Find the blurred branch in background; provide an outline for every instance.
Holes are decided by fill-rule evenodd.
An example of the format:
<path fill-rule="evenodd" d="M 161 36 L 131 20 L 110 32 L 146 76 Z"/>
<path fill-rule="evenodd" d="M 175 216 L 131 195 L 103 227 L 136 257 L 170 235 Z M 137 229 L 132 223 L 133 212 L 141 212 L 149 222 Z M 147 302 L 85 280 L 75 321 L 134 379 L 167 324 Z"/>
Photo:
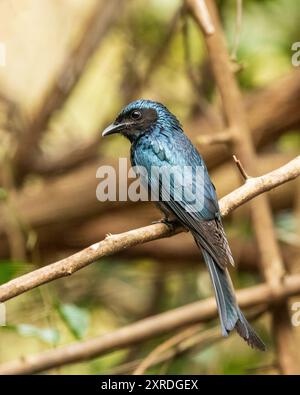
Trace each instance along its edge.
<path fill-rule="evenodd" d="M 148 361 L 148 368 L 169 362 L 187 353 L 193 354 L 202 351 L 211 345 L 223 340 L 224 338 L 219 332 L 218 328 L 209 329 L 204 331 L 200 331 L 200 326 L 198 326 L 198 331 L 193 335 L 185 336 L 191 332 L 189 328 L 180 332 L 167 340 L 167 341 L 161 344 L 167 347 L 162 347 L 158 346 L 154 351 L 157 351 L 157 355 L 150 354 L 156 358 L 151 357 L 151 361 Z M 127 374 L 132 372 L 144 361 L 136 360 L 126 364 L 121 365 L 109 372 L 111 374 Z M 161 348 L 167 348 L 164 350 Z"/>
<path fill-rule="evenodd" d="M 181 331 L 160 344 L 142 361 L 138 365 L 132 374 L 139 375 L 145 374 L 146 372 L 151 366 L 166 360 L 166 357 L 170 358 L 172 355 L 172 358 L 179 355 L 183 352 L 191 351 L 191 347 L 193 347 L 195 353 L 195 348 L 199 353 L 199 349 L 203 349 L 218 341 L 220 341 L 225 338 L 220 333 L 219 329 L 215 328 L 204 330 L 201 325 L 197 324 Z M 259 311 L 254 314 L 249 315 L 248 319 L 252 320 L 256 319 L 266 312 L 266 306 L 262 306 Z"/>
<path fill-rule="evenodd" d="M 185 340 L 195 336 L 199 332 L 200 328 L 199 324 L 186 329 L 179 333 L 168 339 L 153 350 L 136 368 L 133 373 L 135 375 L 140 375 L 145 374 L 146 371 L 161 355 L 166 352 L 171 348 L 176 346 L 181 343 Z M 219 337 L 221 335 L 218 333 Z"/>
<path fill-rule="evenodd" d="M 299 111 L 295 110 L 300 106 L 300 71 L 295 71 L 270 86 L 250 94 L 244 99 L 247 112 L 247 118 L 251 128 L 255 145 L 260 149 L 262 148 L 288 130 L 296 128 L 300 126 L 300 118 Z M 84 164 L 95 161 L 98 157 L 98 150 L 99 136 L 97 135 L 84 144 L 81 143 L 76 149 L 68 150 L 56 158 L 48 158 L 47 156 L 40 154 L 35 158 L 34 173 L 44 176 L 54 176 L 58 173 L 64 173 L 77 168 Z M 209 140 L 219 138 L 214 136 L 215 131 L 205 117 L 201 116 L 197 116 L 189 122 L 186 129 L 190 137 L 201 134 L 198 138 L 200 145 L 203 144 L 203 138 L 207 140 L 206 135 L 209 135 Z M 203 155 L 210 169 L 215 167 L 229 159 L 230 155 L 224 146 L 206 147 Z M 130 94 L 133 98 L 138 94 L 133 87 Z M 263 105 L 267 102 L 268 106 Z"/>
<path fill-rule="evenodd" d="M 293 295 L 300 296 L 299 190 L 299 165 L 300 95 L 300 69 L 291 66 L 291 43 L 299 39 L 299 11 L 292 0 L 273 2 L 250 1 L 218 2 L 218 10 L 222 18 L 222 29 L 215 13 L 212 0 L 164 2 L 137 0 L 79 0 L 75 2 L 24 0 L 24 6 L 14 4 L 13 14 L 7 2 L 0 2 L 1 25 L 10 67 L 0 68 L 0 199 L 0 301 L 23 294 L 7 303 L 10 327 L 1 329 L 0 361 L 13 361 L 0 366 L 0 373 L 31 373 L 90 359 L 117 350 L 122 350 L 81 366 L 63 368 L 60 372 L 109 373 L 131 373 L 136 369 L 153 372 L 192 373 L 249 373 L 272 367 L 276 373 L 293 371 L 289 347 L 299 348 L 299 338 L 292 342 L 286 299 Z M 238 293 L 242 306 L 276 313 L 273 323 L 278 350 L 260 354 L 248 349 L 243 350 L 234 336 L 199 355 L 194 354 L 222 339 L 217 328 L 207 329 L 216 315 L 215 304 L 211 299 L 190 305 L 195 298 L 206 298 L 210 291 L 204 265 L 200 265 L 201 257 L 189 234 L 176 227 L 171 230 L 162 225 L 145 226 L 158 217 L 158 211 L 148 202 L 99 202 L 94 195 L 99 181 L 95 176 L 98 166 L 111 165 L 118 171 L 118 156 L 127 156 L 126 142 L 116 139 L 101 143 L 97 130 L 125 103 L 140 96 L 164 102 L 181 120 L 189 137 L 199 148 L 208 166 L 219 196 L 223 216 L 242 204 L 224 221 L 235 260 L 240 270 L 234 273 L 237 287 L 246 288 Z M 65 303 L 74 303 L 73 308 L 91 315 L 88 335 L 91 340 L 72 343 L 74 327 L 66 334 L 63 328 L 68 320 L 60 315 Z M 260 221 L 267 215 L 258 209 L 255 228 L 260 227 L 259 243 L 255 243 L 249 218 L 250 206 L 257 207 L 258 196 L 251 204 L 243 205 L 245 201 L 284 183 L 267 194 L 275 224 Z M 276 259 L 281 272 L 283 260 L 289 275 L 284 277 L 279 289 L 267 283 L 252 287 L 260 278 L 262 243 L 266 245 L 264 267 Z M 232 160 L 234 153 L 249 176 L 265 175 L 248 179 L 242 187 L 240 175 Z M 24 339 L 17 325 L 26 321 L 36 337 Z M 26 291 L 57 278 L 67 276 L 77 270 L 77 274 L 32 291 Z M 196 324 L 200 327 L 190 338 L 184 340 L 186 327 Z M 54 336 L 51 343 L 41 344 L 50 332 Z M 261 323 L 266 330 L 269 320 L 265 313 Z M 101 258 L 101 264 L 78 270 Z M 276 250 L 275 235 L 280 245 L 280 257 Z M 61 348 L 43 353 L 50 345 Z M 265 333 L 265 341 L 272 344 L 272 337 Z M 223 29 L 230 52 L 225 49 Z M 267 278 L 273 280 L 273 265 Z M 194 19 L 190 17 L 189 6 L 194 10 Z M 82 330 L 81 324 L 76 321 L 75 328 Z M 272 239 L 273 250 L 265 238 Z M 249 139 L 253 149 L 249 157 Z M 200 35 L 197 19 L 204 33 Z M 105 239 L 106 232 L 114 235 Z"/>
<path fill-rule="evenodd" d="M 236 0 L 236 21 L 234 39 L 233 47 L 231 52 L 230 59 L 236 61 L 237 59 L 237 53 L 240 40 L 242 25 L 243 4 L 243 0 Z"/>
<path fill-rule="evenodd" d="M 217 317 L 216 303 L 213 297 L 205 300 L 186 305 L 158 315 L 144 319 L 105 335 L 82 342 L 75 343 L 39 354 L 25 357 L 19 360 L 8 362 L 0 366 L 0 374 L 32 374 L 68 364 L 86 360 L 97 357 L 122 348 L 126 348 L 130 346 L 163 334 L 168 333 L 181 327 L 211 320 Z M 274 295 L 271 287 L 267 284 L 264 284 L 237 291 L 236 294 L 239 305 L 242 309 L 246 309 L 262 305 L 269 306 L 274 302 Z M 300 275 L 286 276 L 281 291 L 280 297 L 283 298 L 298 294 L 300 290 Z"/>
<path fill-rule="evenodd" d="M 3 96 L 0 96 L 1 114 L 0 136 L 1 142 L 0 152 L 1 176 L 1 195 L 0 199 L 2 208 L 1 210 L 3 219 L 4 231 L 7 237 L 10 253 L 13 260 L 26 261 L 26 241 L 23 227 L 16 208 L 15 205 L 16 191 L 13 174 L 12 163 L 12 159 L 15 148 L 16 140 L 16 132 L 21 127 L 18 108 L 13 101 Z"/>
<path fill-rule="evenodd" d="M 195 0 L 186 0 L 192 14 L 204 33 L 208 54 L 222 101 L 227 127 L 233 131 L 232 138 L 232 148 L 242 161 L 247 171 L 253 176 L 258 175 L 257 156 L 248 125 L 240 91 L 230 67 L 230 63 L 225 40 L 214 0 L 207 0 L 208 10 L 216 32 L 212 35 L 207 35 L 206 28 L 203 24 L 203 18 L 198 17 L 203 11 Z M 275 296 L 280 291 L 285 271 L 284 265 L 280 250 L 276 239 L 270 204 L 266 195 L 261 195 L 250 204 L 252 222 L 260 255 L 260 268 L 265 280 L 273 290 Z M 296 374 L 299 370 L 294 344 L 293 332 L 288 312 L 287 301 L 280 300 L 273 308 L 273 327 L 275 339 L 278 350 L 278 358 L 281 371 L 285 374 Z"/>
<path fill-rule="evenodd" d="M 58 73 L 52 87 L 48 92 L 40 106 L 40 108 L 33 120 L 29 122 L 26 128 L 22 132 L 19 137 L 18 145 L 14 160 L 14 168 L 16 180 L 21 181 L 24 176 L 29 172 L 34 171 L 35 163 L 39 154 L 38 149 L 38 145 L 41 137 L 44 132 L 51 117 L 55 112 L 60 109 L 76 85 L 87 63 L 104 38 L 115 22 L 121 16 L 125 0 L 112 0 L 108 2 L 97 1 L 92 9 L 83 29 L 81 37 L 75 46 L 66 57 L 61 69 Z"/>
<path fill-rule="evenodd" d="M 147 227 L 133 230 L 117 235 L 107 235 L 106 239 L 91 246 L 67 258 L 24 275 L 0 286 L 0 302 L 3 302 L 38 286 L 65 276 L 70 275 L 102 257 L 113 254 L 121 250 L 162 237 L 167 237 L 182 231 L 181 227 L 175 225 L 171 228 L 163 224 L 154 224 Z M 295 178 L 299 176 L 300 172 L 300 155 L 283 167 L 263 176 L 249 179 L 245 184 L 219 201 L 221 215 L 227 215 L 236 208 L 264 192 Z"/>
<path fill-rule="evenodd" d="M 182 7 L 179 7 L 175 12 L 168 25 L 162 41 L 158 45 L 153 54 L 148 61 L 142 76 L 140 76 L 136 68 L 135 58 L 131 59 L 132 58 L 127 59 L 127 66 L 128 70 L 125 69 L 124 76 L 121 85 L 121 90 L 124 103 L 127 103 L 140 96 L 141 92 L 148 87 L 157 69 L 162 66 L 165 57 L 178 28 L 182 12 Z"/>
<path fill-rule="evenodd" d="M 31 187 L 19 192 L 15 204 L 24 221 L 29 224 L 37 232 L 40 246 L 45 256 L 44 260 L 49 261 L 49 248 L 67 248 L 78 249 L 95 242 L 104 237 L 108 230 L 115 233 L 142 226 L 154 220 L 158 214 L 156 209 L 151 204 L 135 203 L 134 205 L 129 202 L 105 202 L 99 203 L 95 198 L 95 191 L 98 181 L 95 177 L 95 170 L 96 164 L 93 163 L 74 172 L 48 181 L 41 189 L 31 191 Z M 218 190 L 220 196 L 224 196 L 239 186 L 239 177 L 233 165 L 229 163 L 211 173 Z M 273 191 L 270 196 L 273 207 L 276 211 L 289 207 L 293 204 L 293 196 L 295 189 L 295 183 L 291 182 Z M 292 158 L 290 154 L 268 154 L 260 156 L 259 165 L 261 174 L 267 173 L 272 169 L 283 165 Z M 1 239 L 0 256 L 5 257 L 8 252 L 8 247 L 5 239 L 3 223 L 0 219 L 0 235 Z M 173 249 L 178 250 L 175 244 L 168 240 L 165 248 L 163 242 L 158 251 L 165 251 L 171 254 Z M 178 255 L 183 257 L 188 249 L 187 258 L 191 251 L 199 255 L 196 249 L 186 247 Z M 157 250 L 152 248 L 143 251 L 154 257 Z M 110 162 L 116 169 L 118 163 Z M 97 165 L 102 165 L 105 161 L 98 161 Z M 246 208 L 242 211 L 247 214 Z M 222 182 L 226 178 L 226 183 Z"/>

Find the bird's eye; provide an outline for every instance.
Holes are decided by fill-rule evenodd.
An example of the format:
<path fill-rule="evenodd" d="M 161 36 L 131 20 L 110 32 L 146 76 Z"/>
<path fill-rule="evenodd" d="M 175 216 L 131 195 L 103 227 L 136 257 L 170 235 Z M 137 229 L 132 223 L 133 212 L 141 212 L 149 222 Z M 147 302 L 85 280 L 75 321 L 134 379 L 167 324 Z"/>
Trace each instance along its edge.
<path fill-rule="evenodd" d="M 140 111 L 136 110 L 135 110 L 131 112 L 131 118 L 135 120 L 136 120 L 140 119 L 142 115 Z"/>

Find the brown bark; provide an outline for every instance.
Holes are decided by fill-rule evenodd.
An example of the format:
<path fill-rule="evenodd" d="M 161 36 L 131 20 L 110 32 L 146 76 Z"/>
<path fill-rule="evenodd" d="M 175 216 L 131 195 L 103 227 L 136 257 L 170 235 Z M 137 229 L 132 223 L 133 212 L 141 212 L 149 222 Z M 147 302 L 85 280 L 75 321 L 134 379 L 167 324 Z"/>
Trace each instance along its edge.
<path fill-rule="evenodd" d="M 63 277 L 70 275 L 104 256 L 111 255 L 124 249 L 163 237 L 167 237 L 182 231 L 181 227 L 175 225 L 171 228 L 161 223 L 151 225 L 147 227 L 136 229 L 117 235 L 109 235 L 102 241 L 96 243 L 73 255 L 24 275 L 0 286 L 0 302 L 3 302 L 38 286 Z M 251 180 L 251 185 L 245 184 L 220 200 L 219 203 L 221 215 L 224 213 L 228 214 L 239 205 L 241 205 L 254 198 L 258 198 L 260 194 L 269 190 L 300 175 L 300 155 L 282 168 L 276 170 L 266 175 Z"/>
<path fill-rule="evenodd" d="M 129 229 L 143 226 L 157 219 L 161 216 L 152 203 L 108 202 L 100 202 L 96 200 L 95 192 L 98 181 L 95 176 L 97 167 L 105 162 L 100 160 L 85 166 L 67 175 L 55 177 L 40 187 L 34 185 L 19 191 L 15 199 L 15 207 L 21 220 L 37 232 L 40 247 L 43 251 L 52 248 L 82 248 L 102 238 L 109 231 L 113 233 L 125 231 Z M 210 174 L 217 188 L 217 192 L 220 197 L 229 193 L 240 185 L 238 172 L 232 162 L 219 167 Z M 273 209 L 277 210 L 290 207 L 294 204 L 295 181 L 291 181 L 269 193 Z M 260 173 L 264 174 L 282 165 L 291 159 L 290 155 L 266 154 L 259 159 Z M 7 257 L 9 253 L 2 215 L 0 210 L 0 256 Z M 242 206 L 234 215 L 247 216 L 249 210 L 248 206 Z M 137 215 L 132 215 L 134 209 Z"/>

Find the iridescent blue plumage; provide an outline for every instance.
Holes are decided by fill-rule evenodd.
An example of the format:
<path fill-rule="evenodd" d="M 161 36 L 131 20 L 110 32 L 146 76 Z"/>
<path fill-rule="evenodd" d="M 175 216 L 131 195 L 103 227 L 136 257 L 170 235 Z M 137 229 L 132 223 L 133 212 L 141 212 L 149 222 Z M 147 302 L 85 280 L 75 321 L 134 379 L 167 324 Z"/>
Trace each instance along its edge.
<path fill-rule="evenodd" d="M 177 166 L 178 171 L 185 166 L 195 168 L 197 167 L 202 169 L 204 178 L 203 181 L 205 199 L 203 204 L 199 205 L 198 213 L 199 219 L 206 220 L 215 218 L 219 213 L 217 199 L 214 187 L 211 182 L 208 183 L 204 181 L 209 176 L 205 165 L 201 157 L 192 144 L 183 132 L 179 124 L 180 123 L 161 121 L 157 124 L 151 127 L 151 132 L 146 132 L 144 135 L 133 141 L 131 148 L 131 159 L 132 165 L 145 167 L 149 175 L 151 174 L 151 169 L 154 165 L 159 168 L 163 168 L 167 171 L 169 167 L 171 168 Z"/>
<path fill-rule="evenodd" d="M 264 350 L 264 345 L 251 327 L 238 307 L 229 275 L 226 265 L 234 263 L 221 220 L 216 192 L 214 186 L 211 181 L 203 159 L 191 142 L 184 133 L 180 124 L 176 117 L 162 104 L 147 100 L 138 100 L 125 107 L 116 119 L 115 123 L 106 129 L 104 135 L 119 132 L 126 136 L 131 142 L 131 161 L 133 166 L 143 167 L 148 173 L 140 173 L 143 184 L 150 189 L 157 191 L 156 196 L 159 200 L 159 205 L 164 213 L 177 219 L 192 233 L 196 243 L 201 250 L 212 280 L 217 302 L 223 335 L 227 336 L 232 329 L 236 328 L 239 334 L 252 346 Z M 182 179 L 186 167 L 191 168 L 192 172 L 188 176 L 183 187 L 185 194 L 180 193 L 182 185 L 178 185 L 178 180 Z M 168 185 L 162 181 L 175 167 L 176 171 L 172 176 L 171 181 Z M 160 174 L 153 173 L 152 168 L 159 168 Z M 200 194 L 193 194 L 196 189 L 200 188 Z"/>

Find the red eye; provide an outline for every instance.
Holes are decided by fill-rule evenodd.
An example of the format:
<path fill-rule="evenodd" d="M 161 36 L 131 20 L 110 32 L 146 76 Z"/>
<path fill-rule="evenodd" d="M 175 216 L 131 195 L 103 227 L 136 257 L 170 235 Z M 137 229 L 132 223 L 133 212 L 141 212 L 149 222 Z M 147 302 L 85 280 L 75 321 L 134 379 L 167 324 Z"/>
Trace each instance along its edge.
<path fill-rule="evenodd" d="M 131 118 L 135 120 L 137 120 L 141 118 L 142 116 L 141 112 L 138 110 L 133 110 L 131 113 Z"/>

